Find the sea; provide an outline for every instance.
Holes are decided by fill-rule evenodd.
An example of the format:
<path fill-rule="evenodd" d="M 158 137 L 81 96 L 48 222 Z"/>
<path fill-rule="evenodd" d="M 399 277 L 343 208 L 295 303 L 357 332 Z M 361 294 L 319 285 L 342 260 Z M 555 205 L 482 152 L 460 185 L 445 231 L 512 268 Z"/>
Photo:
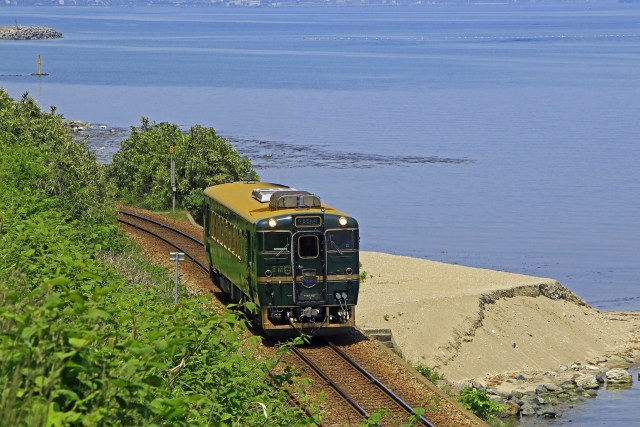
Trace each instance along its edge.
<path fill-rule="evenodd" d="M 0 41 L 0 86 L 18 100 L 26 91 L 46 111 L 52 106 L 66 118 L 92 123 L 90 143 L 101 161 L 108 163 L 131 126 L 139 125 L 142 117 L 179 124 L 186 129 L 197 124 L 213 127 L 253 162 L 262 179 L 317 193 L 324 202 L 356 216 L 361 226 L 361 249 L 557 279 L 595 308 L 614 311 L 640 311 L 640 20 L 640 2 L 630 3 L 541 3 L 430 5 L 407 7 L 119 7 L 0 7 L 0 25 L 43 25 L 62 31 L 63 39 L 34 41 Z M 638 387 L 619 393 L 601 392 L 602 397 L 541 425 L 625 425 L 625 414 L 640 420 Z M 35 76 L 39 54 L 47 76 Z M 621 400 L 625 411 L 615 409 Z"/>

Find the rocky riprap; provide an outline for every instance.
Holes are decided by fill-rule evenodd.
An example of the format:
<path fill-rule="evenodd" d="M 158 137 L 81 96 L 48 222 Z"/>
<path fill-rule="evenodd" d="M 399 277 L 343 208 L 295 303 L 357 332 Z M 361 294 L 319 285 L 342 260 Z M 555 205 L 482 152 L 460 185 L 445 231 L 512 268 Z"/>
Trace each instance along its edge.
<path fill-rule="evenodd" d="M 501 394 L 477 381 L 470 384 L 474 388 L 486 391 L 494 402 L 498 403 L 502 406 L 501 417 L 537 416 L 547 418 L 554 418 L 560 416 L 564 406 L 581 400 L 595 397 L 600 387 L 613 388 L 629 388 L 633 380 L 631 375 L 627 369 L 617 368 L 606 370 L 587 365 L 586 367 L 574 366 L 565 369 L 577 371 L 570 380 L 559 383 L 546 383 L 537 385 L 536 389 L 525 392 L 521 391 L 513 391 L 507 394 Z M 524 382 L 529 381 L 527 377 L 521 374 L 516 379 Z M 550 372 L 552 377 L 555 372 Z M 583 372 L 580 368 L 586 368 Z"/>
<path fill-rule="evenodd" d="M 86 143 L 89 149 L 95 153 L 98 163 L 107 164 L 111 163 L 113 157 L 120 148 L 121 142 L 129 137 L 130 133 L 130 129 L 121 127 L 111 127 L 104 124 L 94 124 L 77 120 L 68 120 L 64 122 L 71 134 L 78 142 Z"/>
<path fill-rule="evenodd" d="M 51 39 L 62 38 L 62 33 L 50 28 L 34 26 L 0 26 L 0 39 L 9 40 L 34 40 Z"/>

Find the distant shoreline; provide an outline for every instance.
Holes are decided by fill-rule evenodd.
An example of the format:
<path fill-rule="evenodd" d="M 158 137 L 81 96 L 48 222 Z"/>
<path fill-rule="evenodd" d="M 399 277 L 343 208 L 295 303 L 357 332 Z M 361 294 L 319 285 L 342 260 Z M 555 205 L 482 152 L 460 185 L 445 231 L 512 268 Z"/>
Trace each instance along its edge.
<path fill-rule="evenodd" d="M 17 25 L 13 26 L 0 26 L 0 40 L 34 40 L 55 39 L 64 37 L 61 33 L 51 28 L 36 26 L 20 26 Z"/>
<path fill-rule="evenodd" d="M 67 3 L 56 1 L 49 4 L 44 4 L 35 0 L 21 0 L 21 7 L 106 7 L 203 7 L 226 8 L 238 9 L 243 8 L 253 9 L 262 8 L 298 8 L 329 7 L 352 8 L 403 8 L 467 6 L 476 7 L 507 6 L 535 4 L 535 0 L 527 0 L 523 3 L 512 0 L 472 0 L 465 2 L 458 0 L 439 0 L 424 2 L 420 0 L 397 0 L 388 3 L 381 0 L 372 0 L 364 4 L 359 0 L 306 0 L 301 2 L 292 0 L 213 0 L 212 2 L 203 0 L 195 0 L 188 4 L 181 0 L 151 0 L 143 4 L 137 4 L 132 0 L 125 1 L 119 0 L 75 0 Z M 636 3 L 640 0 L 558 0 L 556 4 L 623 4 Z M 6 0 L 10 3 L 0 5 L 1 6 L 12 7 L 17 6 L 17 0 Z"/>

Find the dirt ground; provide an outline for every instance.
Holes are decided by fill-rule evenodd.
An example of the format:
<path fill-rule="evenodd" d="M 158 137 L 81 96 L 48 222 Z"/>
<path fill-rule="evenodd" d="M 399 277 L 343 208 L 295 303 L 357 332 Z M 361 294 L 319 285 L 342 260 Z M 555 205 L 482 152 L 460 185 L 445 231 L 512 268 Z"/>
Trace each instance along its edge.
<path fill-rule="evenodd" d="M 447 264 L 420 259 L 373 252 L 361 252 L 361 262 L 368 277 L 361 286 L 357 312 L 357 327 L 391 329 L 396 347 L 409 363 L 423 365 L 442 373 L 450 383 L 463 384 L 478 380 L 501 389 L 518 388 L 513 379 L 519 373 L 526 373 L 528 378 L 537 378 L 539 383 L 551 381 L 559 383 L 582 367 L 608 368 L 640 363 L 640 313 L 601 312 L 591 307 L 557 281 L 550 279 Z M 528 386 L 535 387 L 530 380 Z"/>

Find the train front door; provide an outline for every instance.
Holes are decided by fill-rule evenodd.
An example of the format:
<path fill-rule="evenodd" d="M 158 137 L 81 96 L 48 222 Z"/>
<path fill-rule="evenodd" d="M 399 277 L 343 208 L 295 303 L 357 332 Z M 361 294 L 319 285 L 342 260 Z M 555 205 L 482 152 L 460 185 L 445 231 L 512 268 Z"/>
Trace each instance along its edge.
<path fill-rule="evenodd" d="M 311 305 L 326 302 L 326 279 L 323 266 L 324 255 L 323 251 L 324 245 L 322 233 L 304 232 L 294 233 L 293 240 L 292 256 L 294 283 L 294 301 L 300 305 Z"/>

